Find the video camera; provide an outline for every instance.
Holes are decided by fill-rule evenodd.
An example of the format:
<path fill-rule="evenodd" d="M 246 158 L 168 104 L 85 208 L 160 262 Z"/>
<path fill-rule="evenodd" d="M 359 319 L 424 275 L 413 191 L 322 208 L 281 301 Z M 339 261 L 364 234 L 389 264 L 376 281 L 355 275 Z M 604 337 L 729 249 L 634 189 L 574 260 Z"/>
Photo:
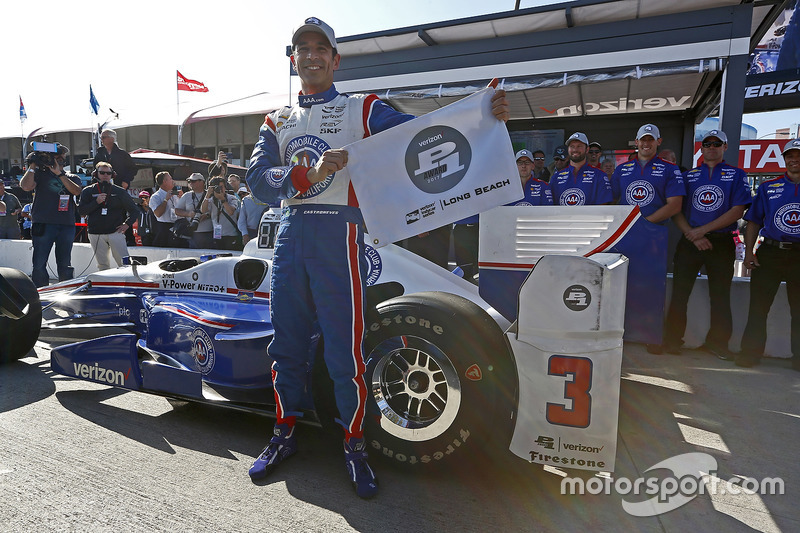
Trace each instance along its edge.
<path fill-rule="evenodd" d="M 37 142 L 33 141 L 31 144 L 31 151 L 26 158 L 26 165 L 34 164 L 39 168 L 44 168 L 55 165 L 57 156 L 61 156 L 66 159 L 69 153 L 69 149 L 65 146 L 58 143 Z"/>

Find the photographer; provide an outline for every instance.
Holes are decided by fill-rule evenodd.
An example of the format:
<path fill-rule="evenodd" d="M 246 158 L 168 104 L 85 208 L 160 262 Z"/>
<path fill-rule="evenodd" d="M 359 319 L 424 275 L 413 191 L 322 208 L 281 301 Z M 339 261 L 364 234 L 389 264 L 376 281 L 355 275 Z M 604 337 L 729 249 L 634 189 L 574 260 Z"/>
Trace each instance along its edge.
<path fill-rule="evenodd" d="M 81 193 L 78 210 L 81 215 L 87 216 L 89 240 L 92 246 L 97 263 L 98 270 L 110 269 L 109 250 L 118 267 L 122 265 L 122 258 L 129 255 L 124 233 L 131 227 L 140 211 L 126 190 L 112 183 L 114 172 L 111 165 L 105 162 L 99 162 L 92 174 L 97 181 L 84 188 Z"/>
<path fill-rule="evenodd" d="M 209 249 L 213 247 L 211 218 L 209 213 L 201 213 L 201 208 L 206 194 L 204 177 L 199 173 L 193 173 L 187 180 L 192 192 L 183 194 L 177 203 L 175 212 L 177 216 L 186 218 L 190 222 L 183 238 L 188 238 L 190 247 L 194 249 Z M 179 224 L 176 222 L 176 229 Z"/>
<path fill-rule="evenodd" d="M 224 178 L 227 174 L 227 168 L 228 162 L 226 153 L 223 151 L 219 151 L 217 159 L 209 165 L 208 170 L 209 179 L 219 176 Z"/>
<path fill-rule="evenodd" d="M 27 170 L 20 181 L 20 187 L 25 191 L 35 191 L 35 199 L 31 211 L 32 225 L 31 232 L 33 244 L 33 270 L 31 278 L 37 287 L 47 286 L 49 282 L 47 263 L 54 244 L 59 281 L 73 279 L 74 273 L 71 263 L 71 255 L 75 231 L 75 215 L 76 209 L 74 196 L 81 193 L 81 183 L 78 177 L 62 170 L 69 151 L 65 146 L 55 143 L 55 152 L 35 151 L 31 152 L 26 160 Z"/>
<path fill-rule="evenodd" d="M 224 177 L 216 177 L 210 181 L 210 193 L 202 203 L 201 212 L 210 214 L 213 236 L 213 248 L 227 250 L 242 250 L 241 235 L 236 224 L 238 216 L 239 201 L 236 195 L 227 194 Z"/>
<path fill-rule="evenodd" d="M 156 182 L 159 187 L 150 198 L 149 204 L 156 219 L 154 231 L 153 246 L 166 247 L 176 246 L 178 244 L 171 230 L 177 218 L 175 211 L 177 199 L 177 195 L 173 195 L 174 181 L 169 172 L 163 171 L 156 175 Z"/>

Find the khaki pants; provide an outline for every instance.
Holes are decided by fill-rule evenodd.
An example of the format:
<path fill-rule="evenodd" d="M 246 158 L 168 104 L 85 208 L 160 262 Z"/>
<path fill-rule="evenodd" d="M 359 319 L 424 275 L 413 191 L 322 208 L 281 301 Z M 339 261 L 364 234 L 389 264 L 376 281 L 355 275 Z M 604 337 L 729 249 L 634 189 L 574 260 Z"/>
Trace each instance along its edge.
<path fill-rule="evenodd" d="M 124 233 L 115 232 L 108 234 L 89 234 L 89 239 L 94 252 L 97 263 L 98 270 L 110 269 L 109 254 L 109 250 L 117 265 L 121 266 L 123 257 L 129 255 Z"/>

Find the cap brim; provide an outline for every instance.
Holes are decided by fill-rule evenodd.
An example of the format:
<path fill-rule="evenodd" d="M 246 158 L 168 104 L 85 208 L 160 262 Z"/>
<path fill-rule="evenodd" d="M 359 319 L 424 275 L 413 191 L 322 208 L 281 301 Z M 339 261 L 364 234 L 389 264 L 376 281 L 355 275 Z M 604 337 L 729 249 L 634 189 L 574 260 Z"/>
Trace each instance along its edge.
<path fill-rule="evenodd" d="M 297 44 L 297 40 L 302 33 L 309 32 L 313 32 L 318 33 L 324 36 L 330 45 L 334 48 L 336 47 L 335 43 L 331 42 L 330 38 L 320 26 L 313 24 L 305 24 L 294 32 L 292 39 L 292 44 L 293 46 Z"/>

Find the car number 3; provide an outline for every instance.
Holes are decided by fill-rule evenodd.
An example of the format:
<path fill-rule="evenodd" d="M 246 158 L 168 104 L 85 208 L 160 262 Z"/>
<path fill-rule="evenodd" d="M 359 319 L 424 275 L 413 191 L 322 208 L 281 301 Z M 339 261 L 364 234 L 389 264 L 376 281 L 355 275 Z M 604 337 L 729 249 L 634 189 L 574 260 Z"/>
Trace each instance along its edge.
<path fill-rule="evenodd" d="M 564 398 L 571 401 L 571 408 L 565 404 L 548 402 L 546 408 L 546 418 L 549 423 L 557 425 L 584 428 L 589 426 L 591 415 L 591 408 L 592 398 L 589 392 L 591 390 L 593 365 L 591 360 L 587 358 L 562 355 L 552 355 L 548 361 L 548 375 L 566 377 L 564 389 Z"/>

